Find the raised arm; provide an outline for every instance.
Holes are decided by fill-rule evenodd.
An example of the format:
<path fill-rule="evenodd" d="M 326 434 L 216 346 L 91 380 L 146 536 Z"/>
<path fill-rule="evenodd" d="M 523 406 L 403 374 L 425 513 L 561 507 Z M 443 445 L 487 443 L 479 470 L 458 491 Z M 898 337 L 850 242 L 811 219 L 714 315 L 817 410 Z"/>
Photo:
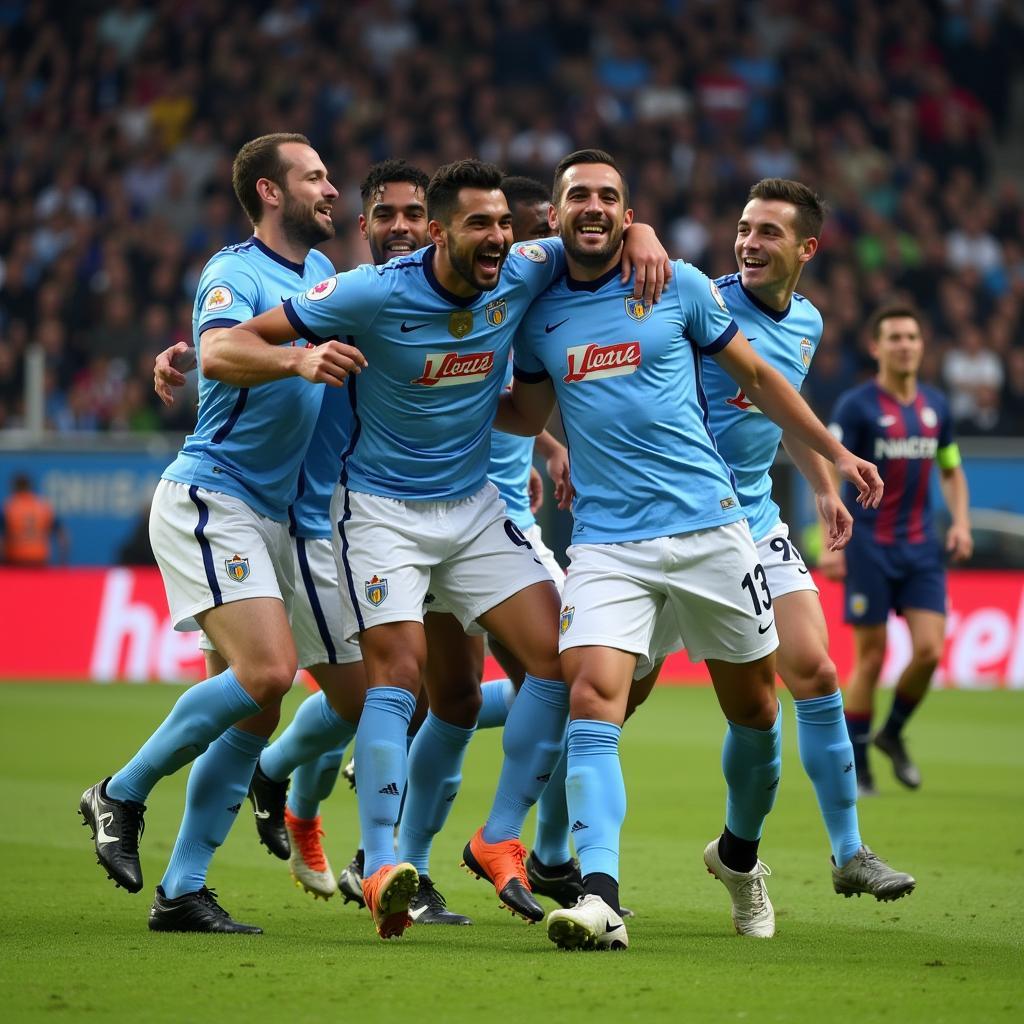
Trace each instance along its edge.
<path fill-rule="evenodd" d="M 866 507 L 877 507 L 881 500 L 884 485 L 874 464 L 853 455 L 828 431 L 799 394 L 782 375 L 755 352 L 741 331 L 713 357 L 744 391 L 748 399 L 793 437 L 797 438 L 832 462 L 841 476 L 851 482 L 858 490 L 857 502 Z"/>
<path fill-rule="evenodd" d="M 204 332 L 200 340 L 200 354 L 202 371 L 206 377 L 237 387 L 249 387 L 298 375 L 311 382 L 341 386 L 349 373 L 358 373 L 367 363 L 361 352 L 353 346 L 336 341 L 329 341 L 314 347 L 293 346 L 286 343 L 296 340 L 297 333 L 285 313 L 283 306 L 279 306 L 235 327 L 212 329 Z"/>

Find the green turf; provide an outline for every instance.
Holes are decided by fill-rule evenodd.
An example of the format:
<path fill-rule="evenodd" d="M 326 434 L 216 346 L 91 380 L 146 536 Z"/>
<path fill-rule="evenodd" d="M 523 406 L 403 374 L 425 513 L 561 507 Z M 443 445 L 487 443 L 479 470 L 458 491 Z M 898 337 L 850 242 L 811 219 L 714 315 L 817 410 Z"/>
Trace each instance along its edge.
<path fill-rule="evenodd" d="M 210 880 L 236 918 L 264 925 L 263 937 L 154 936 L 145 929 L 149 900 L 167 859 L 181 809 L 185 773 L 163 782 L 151 797 L 142 849 L 147 888 L 135 897 L 113 888 L 95 864 L 87 832 L 75 814 L 81 790 L 128 759 L 177 694 L 167 687 L 0 686 L 0 878 L 0 985 L 3 1020 L 206 1021 L 490 1021 L 656 1021 L 1009 1021 L 1021 1019 L 1024 900 L 1024 745 L 1020 740 L 1024 693 L 934 693 L 912 728 L 912 745 L 926 780 L 919 793 L 903 792 L 878 763 L 881 795 L 861 806 L 862 833 L 875 850 L 919 878 L 919 891 L 895 904 L 837 897 L 831 892 L 827 848 L 813 796 L 797 758 L 791 706 L 786 708 L 786 772 L 761 851 L 775 872 L 768 886 L 779 918 L 773 941 L 744 940 L 732 935 L 726 892 L 702 869 L 701 848 L 722 826 L 723 787 L 718 762 L 722 725 L 710 690 L 661 688 L 625 731 L 622 749 L 631 804 L 623 838 L 623 897 L 636 911 L 627 954 L 567 954 L 553 949 L 542 927 L 529 927 L 498 909 L 492 891 L 457 868 L 462 845 L 481 821 L 492 794 L 499 754 L 498 732 L 481 733 L 467 756 L 464 785 L 445 833 L 436 842 L 432 873 L 452 907 L 475 918 L 472 929 L 414 928 L 399 942 L 382 943 L 355 905 L 315 902 L 292 885 L 285 866 L 258 847 L 248 806 L 214 863 Z M 345 787 L 325 810 L 328 851 L 337 870 L 352 856 L 355 833 L 355 802 Z M 288 716 L 302 693 L 289 698 Z"/>

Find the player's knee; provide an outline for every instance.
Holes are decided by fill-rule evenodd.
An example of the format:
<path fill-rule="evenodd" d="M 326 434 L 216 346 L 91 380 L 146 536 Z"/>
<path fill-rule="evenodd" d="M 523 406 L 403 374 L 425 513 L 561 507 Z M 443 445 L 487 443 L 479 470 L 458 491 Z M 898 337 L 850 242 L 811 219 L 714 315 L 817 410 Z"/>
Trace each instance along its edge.
<path fill-rule="evenodd" d="M 759 731 L 769 731 L 774 725 L 778 712 L 778 700 L 773 688 L 770 690 L 763 687 L 749 689 L 746 693 L 735 695 L 731 701 L 727 718 L 735 724 Z"/>
<path fill-rule="evenodd" d="M 465 728 L 472 728 L 476 725 L 482 705 L 482 696 L 479 684 L 475 684 L 471 687 L 466 687 L 432 697 L 431 710 L 434 715 L 444 721 Z"/>
<path fill-rule="evenodd" d="M 265 707 L 281 700 L 290 690 L 297 671 L 297 659 L 294 654 L 285 653 L 274 658 L 270 658 L 236 668 L 236 673 L 241 683 L 246 690 L 261 707 Z"/>
<path fill-rule="evenodd" d="M 415 694 L 420 691 L 420 682 L 424 666 L 414 652 L 406 650 L 393 650 L 384 655 L 366 659 L 368 678 L 376 685 L 388 685 L 406 689 Z"/>
<path fill-rule="evenodd" d="M 570 714 L 572 719 L 587 719 L 609 721 L 616 720 L 617 695 L 599 681 L 585 674 L 578 674 L 574 680 L 570 692 Z"/>
<path fill-rule="evenodd" d="M 943 651 L 943 643 L 929 640 L 915 643 L 912 650 L 912 660 L 916 667 L 923 671 L 934 672 L 940 662 Z"/>
<path fill-rule="evenodd" d="M 828 696 L 838 690 L 838 675 L 834 662 L 826 655 L 815 662 L 813 661 L 802 667 L 797 677 L 787 681 L 795 699 L 804 700 Z"/>

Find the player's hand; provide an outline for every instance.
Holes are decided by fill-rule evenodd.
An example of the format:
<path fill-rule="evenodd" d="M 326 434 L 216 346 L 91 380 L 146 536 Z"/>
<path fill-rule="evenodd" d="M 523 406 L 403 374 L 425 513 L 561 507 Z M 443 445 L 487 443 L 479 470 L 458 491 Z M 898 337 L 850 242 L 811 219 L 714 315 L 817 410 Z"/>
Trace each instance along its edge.
<path fill-rule="evenodd" d="M 549 457 L 546 462 L 547 473 L 554 484 L 554 496 L 559 510 L 570 510 L 575 493 L 570 478 L 570 468 L 568 450 L 562 445 L 557 452 Z"/>
<path fill-rule="evenodd" d="M 531 466 L 530 471 L 527 490 L 528 494 L 529 504 L 531 514 L 535 515 L 539 511 L 543 504 L 544 496 L 544 490 L 542 477 L 536 469 Z"/>
<path fill-rule="evenodd" d="M 839 550 L 834 551 L 825 549 L 821 552 L 817 568 L 826 578 L 835 582 L 841 582 L 846 576 L 845 554 Z"/>
<path fill-rule="evenodd" d="M 332 386 L 342 386 L 349 375 L 359 373 L 368 364 L 362 353 L 356 347 L 333 340 L 305 350 L 297 374 L 312 383 L 325 383 Z"/>
<path fill-rule="evenodd" d="M 836 493 L 832 491 L 816 497 L 817 508 L 823 524 L 825 533 L 824 542 L 825 549 L 830 552 L 840 552 L 848 543 L 852 535 L 853 525 L 853 518 Z"/>
<path fill-rule="evenodd" d="M 946 550 L 954 562 L 962 562 L 968 560 L 973 552 L 973 539 L 968 527 L 954 524 L 949 527 L 946 536 Z"/>
<path fill-rule="evenodd" d="M 154 389 L 165 406 L 172 407 L 174 403 L 174 389 L 182 387 L 186 384 L 185 374 L 196 368 L 196 353 L 194 347 L 185 342 L 179 342 L 158 354 L 154 363 Z"/>
<path fill-rule="evenodd" d="M 845 479 L 854 485 L 858 492 L 857 503 L 866 508 L 878 508 L 882 498 L 884 485 L 875 465 L 846 451 L 834 461 L 837 472 Z"/>
<path fill-rule="evenodd" d="M 635 223 L 625 232 L 621 263 L 622 271 L 620 281 L 624 284 L 634 275 L 633 297 L 643 300 L 645 307 L 659 302 L 665 285 L 671 280 L 672 272 L 669 257 L 651 226 Z"/>

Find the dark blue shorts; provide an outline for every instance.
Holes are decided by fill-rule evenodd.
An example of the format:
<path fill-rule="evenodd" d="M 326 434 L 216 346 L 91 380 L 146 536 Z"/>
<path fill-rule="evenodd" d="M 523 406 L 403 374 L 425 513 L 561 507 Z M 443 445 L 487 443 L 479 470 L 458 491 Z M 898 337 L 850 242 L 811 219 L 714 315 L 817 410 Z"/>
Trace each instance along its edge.
<path fill-rule="evenodd" d="M 844 622 L 856 626 L 878 625 L 886 622 L 890 609 L 901 615 L 907 609 L 928 610 L 946 614 L 946 583 L 942 552 L 937 543 L 884 546 L 876 543 L 868 531 L 859 527 L 845 550 L 846 564 Z"/>

